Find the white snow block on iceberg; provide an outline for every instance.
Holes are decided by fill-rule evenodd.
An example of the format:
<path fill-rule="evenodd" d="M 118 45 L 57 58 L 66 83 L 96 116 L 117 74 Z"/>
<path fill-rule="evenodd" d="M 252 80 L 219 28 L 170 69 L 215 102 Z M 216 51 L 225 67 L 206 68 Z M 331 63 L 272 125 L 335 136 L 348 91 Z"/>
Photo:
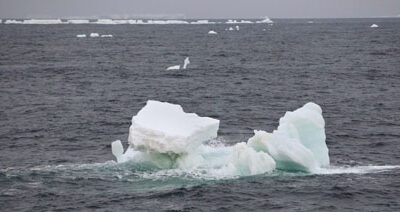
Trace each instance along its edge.
<path fill-rule="evenodd" d="M 328 150 L 325 140 L 325 124 L 320 106 L 314 103 L 307 103 L 302 107 L 292 112 L 286 112 L 285 116 L 280 119 L 278 129 L 270 133 L 263 131 L 255 131 L 255 135 L 249 139 L 248 144 L 256 150 L 266 152 L 272 156 L 275 160 L 278 168 L 289 170 L 300 170 L 312 172 L 319 168 L 330 166 Z"/>
<path fill-rule="evenodd" d="M 132 124 L 130 127 L 128 140 L 130 145 L 136 150 L 163 153 L 174 153 L 178 154 L 183 153 L 187 153 L 200 146 L 203 142 L 217 137 L 217 133 L 219 126 L 219 120 L 207 117 L 200 117 L 194 113 L 185 113 L 180 105 L 171 104 L 166 102 L 161 102 L 152 100 L 148 100 L 146 106 L 139 111 L 137 115 L 132 118 Z"/>

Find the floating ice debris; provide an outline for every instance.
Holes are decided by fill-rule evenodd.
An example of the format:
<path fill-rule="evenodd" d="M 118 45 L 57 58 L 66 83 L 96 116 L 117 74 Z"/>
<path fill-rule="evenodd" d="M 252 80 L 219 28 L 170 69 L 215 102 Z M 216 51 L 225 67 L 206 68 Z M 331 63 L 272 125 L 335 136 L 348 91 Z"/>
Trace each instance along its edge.
<path fill-rule="evenodd" d="M 187 67 L 190 63 L 189 57 L 186 57 L 184 61 L 183 69 L 186 69 Z"/>
<path fill-rule="evenodd" d="M 218 34 L 216 31 L 211 30 L 207 33 L 210 34 L 214 34 L 212 35 Z"/>
<path fill-rule="evenodd" d="M 87 37 L 86 34 L 79 34 L 75 36 L 78 38 L 86 38 Z"/>
<path fill-rule="evenodd" d="M 137 115 L 132 118 L 132 124 L 130 128 L 129 136 L 128 140 L 130 145 L 134 148 L 139 150 L 150 151 L 161 153 L 175 153 L 177 154 L 190 152 L 200 146 L 202 142 L 216 137 L 219 126 L 219 120 L 206 117 L 200 117 L 196 114 L 192 113 L 185 113 L 180 105 L 177 105 L 168 103 L 149 100 L 146 105 L 139 111 Z"/>
<path fill-rule="evenodd" d="M 29 20 L 25 20 L 24 19 L 23 24 L 61 24 L 65 23 L 60 20 L 62 19 L 27 19 Z"/>
<path fill-rule="evenodd" d="M 112 19 L 99 19 L 96 21 L 92 23 L 97 24 L 110 24 L 108 25 L 112 24 L 116 24 L 115 23 Z"/>
<path fill-rule="evenodd" d="M 308 21 L 307 23 L 311 24 L 315 22 L 313 21 Z"/>
<path fill-rule="evenodd" d="M 376 24 L 373 24 L 369 27 L 373 28 L 377 28 L 380 27 Z"/>
<path fill-rule="evenodd" d="M 105 35 L 101 35 L 101 37 L 110 38 L 114 36 L 110 34 L 103 34 Z"/>
<path fill-rule="evenodd" d="M 70 24 L 89 24 L 90 22 L 89 20 L 83 19 L 73 19 L 66 21 Z"/>
<path fill-rule="evenodd" d="M 232 31 L 235 30 L 231 27 L 230 26 L 228 30 L 230 31 Z"/>
<path fill-rule="evenodd" d="M 237 32 L 238 30 L 239 32 L 239 28 L 240 29 L 238 25 L 236 27 Z"/>
<path fill-rule="evenodd" d="M 302 170 L 312 172 L 319 168 L 328 167 L 329 165 L 329 160 L 328 149 L 325 140 L 325 123 L 322 114 L 321 108 L 316 103 L 307 103 L 302 107 L 292 112 L 286 112 L 285 116 L 280 119 L 278 129 L 270 133 L 263 131 L 255 131 L 255 135 L 248 141 L 249 145 L 258 151 L 263 151 L 268 153 L 275 159 L 278 168 L 289 170 Z"/>
<path fill-rule="evenodd" d="M 186 21 L 180 20 L 148 20 L 148 22 L 146 23 L 151 24 L 190 24 Z"/>
<path fill-rule="evenodd" d="M 166 69 L 167 70 L 180 70 L 180 65 L 173 65 L 175 66 L 171 66 Z"/>
<path fill-rule="evenodd" d="M 269 17 L 265 17 L 264 19 L 260 21 L 256 21 L 256 23 L 263 23 L 272 24 L 273 22 Z"/>
<path fill-rule="evenodd" d="M 90 37 L 99 37 L 100 36 L 99 33 L 90 33 Z"/>

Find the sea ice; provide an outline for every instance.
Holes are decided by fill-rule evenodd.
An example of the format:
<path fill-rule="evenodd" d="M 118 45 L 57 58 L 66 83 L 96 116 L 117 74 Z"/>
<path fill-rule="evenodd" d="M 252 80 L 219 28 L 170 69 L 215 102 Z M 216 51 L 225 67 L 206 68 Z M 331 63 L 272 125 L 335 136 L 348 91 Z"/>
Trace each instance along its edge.
<path fill-rule="evenodd" d="M 111 19 L 99 19 L 95 22 L 92 23 L 96 24 L 117 24 Z"/>
<path fill-rule="evenodd" d="M 215 31 L 211 30 L 207 33 L 210 34 L 214 34 L 212 35 L 217 34 L 219 34 Z"/>
<path fill-rule="evenodd" d="M 113 37 L 113 35 L 109 34 L 104 34 L 100 36 L 102 37 L 109 38 Z"/>
<path fill-rule="evenodd" d="M 171 66 L 166 69 L 167 70 L 180 70 L 180 65 L 174 65 L 176 66 Z"/>
<path fill-rule="evenodd" d="M 369 27 L 373 28 L 377 28 L 380 27 L 376 24 L 373 24 Z"/>
<path fill-rule="evenodd" d="M 65 23 L 61 21 L 61 19 L 28 19 L 23 21 L 23 24 L 62 24 Z"/>
<path fill-rule="evenodd" d="M 184 61 L 183 69 L 186 69 L 187 67 L 190 63 L 189 57 L 186 57 Z"/>
<path fill-rule="evenodd" d="M 75 36 L 78 38 L 86 38 L 87 37 L 86 34 L 79 34 Z"/>
<path fill-rule="evenodd" d="M 240 29 L 238 25 L 236 27 L 237 32 L 238 30 L 239 32 L 239 28 Z"/>
<path fill-rule="evenodd" d="M 190 24 L 215 24 L 215 22 L 211 22 L 207 20 L 198 20 L 196 21 L 190 22 Z"/>
<path fill-rule="evenodd" d="M 272 24 L 273 22 L 269 17 L 265 17 L 264 19 L 260 21 L 256 21 L 256 23 L 263 23 Z"/>
<path fill-rule="evenodd" d="M 228 30 L 230 31 L 232 31 L 235 30 L 231 27 L 230 26 Z"/>
<path fill-rule="evenodd" d="M 6 24 L 23 24 L 23 21 L 19 21 L 14 19 L 9 19 L 11 20 L 7 20 L 3 23 Z"/>
<path fill-rule="evenodd" d="M 328 149 L 325 140 L 325 123 L 322 114 L 321 108 L 316 103 L 307 103 L 302 107 L 292 112 L 286 112 L 285 116 L 280 119 L 278 129 L 270 133 L 263 131 L 255 131 L 255 135 L 249 139 L 248 144 L 258 151 L 263 151 L 268 153 L 275 159 L 278 168 L 289 170 L 300 170 L 313 172 L 319 168 L 321 168 L 329 166 L 329 160 Z"/>
<path fill-rule="evenodd" d="M 99 37 L 100 36 L 99 33 L 90 33 L 90 37 Z"/>
<path fill-rule="evenodd" d="M 131 146 L 137 150 L 149 151 L 161 153 L 174 153 L 178 154 L 182 153 L 186 153 L 198 147 L 202 142 L 216 137 L 219 126 L 219 120 L 207 117 L 200 117 L 196 114 L 192 113 L 185 113 L 180 105 L 177 105 L 168 103 L 149 100 L 146 105 L 139 111 L 137 115 L 132 118 L 132 124 L 130 128 L 128 141 Z"/>
<path fill-rule="evenodd" d="M 71 19 L 67 21 L 69 24 L 89 24 L 90 22 L 89 20 L 83 19 Z"/>

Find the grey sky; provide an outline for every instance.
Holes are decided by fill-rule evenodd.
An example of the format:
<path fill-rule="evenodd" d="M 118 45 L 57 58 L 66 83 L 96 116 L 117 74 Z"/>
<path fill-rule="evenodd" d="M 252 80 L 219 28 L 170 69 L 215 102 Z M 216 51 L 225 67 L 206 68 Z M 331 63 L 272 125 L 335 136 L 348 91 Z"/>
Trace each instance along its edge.
<path fill-rule="evenodd" d="M 30 17 L 45 18 L 54 18 L 58 17 L 67 18 L 89 17 L 93 18 L 98 17 L 124 18 L 144 16 L 150 18 L 152 17 L 165 18 L 256 18 L 266 16 L 274 18 L 341 18 L 364 17 L 391 17 L 400 15 L 400 0 L 248 0 L 244 1 L 222 0 L 0 0 L 0 18 L 26 18 Z"/>

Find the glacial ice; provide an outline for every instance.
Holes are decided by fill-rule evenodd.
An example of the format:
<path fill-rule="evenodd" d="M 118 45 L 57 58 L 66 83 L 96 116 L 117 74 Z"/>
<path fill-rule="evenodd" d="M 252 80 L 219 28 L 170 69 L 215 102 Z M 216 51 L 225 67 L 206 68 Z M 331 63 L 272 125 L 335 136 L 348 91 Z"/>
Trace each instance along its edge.
<path fill-rule="evenodd" d="M 146 105 L 139 111 L 137 115 L 132 118 L 132 124 L 130 128 L 128 141 L 133 148 L 146 151 L 150 151 L 162 153 L 174 153 L 178 154 L 182 153 L 186 153 L 198 147 L 204 141 L 217 137 L 217 133 L 219 126 L 219 120 L 214 119 L 207 117 L 200 117 L 196 114 L 192 113 L 185 113 L 180 105 L 176 105 L 168 103 L 149 100 Z"/>
<path fill-rule="evenodd" d="M 253 22 L 252 21 L 240 20 L 241 21 L 233 20 L 229 20 L 224 23 L 229 24 L 252 24 Z"/>
<path fill-rule="evenodd" d="M 235 30 L 231 27 L 230 26 L 228 30 L 230 31 L 232 31 Z"/>
<path fill-rule="evenodd" d="M 219 34 L 215 31 L 211 30 L 207 33 L 210 34 L 214 34 L 212 35 L 217 34 Z"/>
<path fill-rule="evenodd" d="M 239 28 L 240 29 L 238 25 L 236 27 L 237 32 L 238 30 L 239 32 Z"/>
<path fill-rule="evenodd" d="M 373 24 L 369 27 L 373 28 L 377 28 L 380 27 L 376 24 Z"/>
<path fill-rule="evenodd" d="M 119 163 L 125 162 L 136 163 L 142 166 L 161 169 L 177 169 L 187 172 L 219 178 L 224 177 L 244 176 L 260 174 L 271 172 L 277 168 L 289 171 L 301 171 L 318 173 L 325 168 L 329 167 L 329 160 L 328 149 L 325 142 L 325 124 L 320 107 L 314 103 L 308 103 L 294 111 L 288 112 L 280 119 L 278 129 L 270 133 L 263 131 L 254 131 L 255 135 L 246 142 L 241 142 L 229 147 L 217 142 L 219 146 L 212 143 L 203 145 L 204 141 L 216 138 L 220 120 L 206 117 L 201 117 L 192 113 L 185 113 L 181 106 L 168 103 L 149 100 L 146 105 L 132 119 L 128 140 L 129 146 L 124 154 L 121 141 L 112 142 L 112 152 Z"/>
<path fill-rule="evenodd" d="M 196 21 L 190 22 L 190 24 L 215 24 L 215 22 L 211 22 L 207 20 L 198 20 Z"/>
<path fill-rule="evenodd" d="M 6 24 L 21 24 L 24 22 L 22 21 L 21 21 L 13 19 L 8 19 L 10 20 L 7 20 L 3 23 Z"/>
<path fill-rule="evenodd" d="M 86 38 L 87 37 L 86 34 L 79 34 L 75 36 L 78 38 Z"/>
<path fill-rule="evenodd" d="M 329 166 L 329 160 L 328 149 L 325 142 L 325 132 L 324 128 L 325 124 L 322 114 L 321 108 L 316 103 L 307 103 L 306 105 L 292 112 L 286 112 L 285 116 L 280 119 L 278 129 L 270 133 L 263 131 L 254 131 L 255 135 L 249 139 L 248 144 L 258 151 L 268 152 L 275 160 L 278 168 L 289 170 L 299 170 L 312 172 L 320 168 Z"/>

